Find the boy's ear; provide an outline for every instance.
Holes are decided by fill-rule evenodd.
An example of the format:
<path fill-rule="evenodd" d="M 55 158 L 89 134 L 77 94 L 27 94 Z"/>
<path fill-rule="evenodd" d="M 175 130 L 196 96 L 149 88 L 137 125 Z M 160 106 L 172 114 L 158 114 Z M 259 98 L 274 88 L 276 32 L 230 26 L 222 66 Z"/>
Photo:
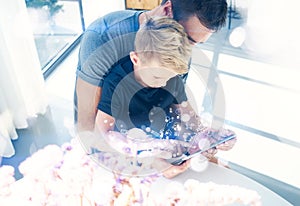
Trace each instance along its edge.
<path fill-rule="evenodd" d="M 131 51 L 130 54 L 130 58 L 133 64 L 134 65 L 138 65 L 140 60 L 136 52 L 135 51 Z"/>
<path fill-rule="evenodd" d="M 171 1 L 167 1 L 164 5 L 162 5 L 164 12 L 165 16 L 167 16 L 171 18 L 173 18 L 172 3 Z"/>

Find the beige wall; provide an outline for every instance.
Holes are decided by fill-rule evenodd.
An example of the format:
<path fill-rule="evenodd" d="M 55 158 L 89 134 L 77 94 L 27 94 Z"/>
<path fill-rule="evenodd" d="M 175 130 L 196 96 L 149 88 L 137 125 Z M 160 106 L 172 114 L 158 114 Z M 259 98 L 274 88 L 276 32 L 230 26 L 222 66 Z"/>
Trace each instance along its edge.
<path fill-rule="evenodd" d="M 86 26 L 88 26 L 91 22 L 97 18 L 106 14 L 110 12 L 120 10 L 124 10 L 125 8 L 125 1 L 123 0 L 113 0 L 113 4 L 111 0 L 82 0 L 83 4 L 83 9 L 85 21 Z"/>

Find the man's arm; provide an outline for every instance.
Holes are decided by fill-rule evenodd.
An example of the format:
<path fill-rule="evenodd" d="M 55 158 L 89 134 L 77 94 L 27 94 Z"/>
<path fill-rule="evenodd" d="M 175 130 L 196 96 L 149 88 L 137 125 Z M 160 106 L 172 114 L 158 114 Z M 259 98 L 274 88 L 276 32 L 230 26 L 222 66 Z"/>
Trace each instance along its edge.
<path fill-rule="evenodd" d="M 97 134 L 101 133 L 106 134 L 110 131 L 113 131 L 115 123 L 115 119 L 110 115 L 100 110 L 97 110 L 97 113 L 95 123 L 95 133 Z"/>
<path fill-rule="evenodd" d="M 93 131 L 94 129 L 96 115 L 97 111 L 97 107 L 100 100 L 102 88 L 98 87 L 86 82 L 79 77 L 78 76 L 76 83 L 77 106 L 77 113 L 78 117 L 77 128 L 79 132 L 86 131 Z"/>

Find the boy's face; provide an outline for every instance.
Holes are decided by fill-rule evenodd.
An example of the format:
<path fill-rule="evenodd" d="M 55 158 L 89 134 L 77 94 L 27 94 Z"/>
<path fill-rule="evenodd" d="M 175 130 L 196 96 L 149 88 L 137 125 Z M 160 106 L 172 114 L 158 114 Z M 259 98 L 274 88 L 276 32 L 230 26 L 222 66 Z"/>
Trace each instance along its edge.
<path fill-rule="evenodd" d="M 132 63 L 133 61 L 134 69 L 134 73 L 136 80 L 144 86 L 146 87 L 157 88 L 166 86 L 168 80 L 176 76 L 177 74 L 169 69 L 161 66 L 161 64 L 157 61 L 153 60 L 145 62 L 141 62 L 138 56 L 135 52 L 131 52 L 130 55 Z"/>
<path fill-rule="evenodd" d="M 158 64 L 148 64 L 150 65 L 139 67 L 136 71 L 136 72 L 138 79 L 144 86 L 153 88 L 157 88 L 166 86 L 168 80 L 176 76 L 176 74 L 166 68 L 162 67 Z"/>

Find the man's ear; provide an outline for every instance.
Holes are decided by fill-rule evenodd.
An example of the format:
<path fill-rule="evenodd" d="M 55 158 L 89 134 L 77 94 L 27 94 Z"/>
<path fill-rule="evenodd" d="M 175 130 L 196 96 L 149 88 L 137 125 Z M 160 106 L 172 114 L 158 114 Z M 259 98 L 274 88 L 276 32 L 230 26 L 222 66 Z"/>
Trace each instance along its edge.
<path fill-rule="evenodd" d="M 168 1 L 163 5 L 162 5 L 165 15 L 166 16 L 167 16 L 171 18 L 173 18 L 172 3 L 170 0 Z"/>
<path fill-rule="evenodd" d="M 136 52 L 135 51 L 131 51 L 130 54 L 130 58 L 134 66 L 135 64 L 135 66 L 138 65 L 140 62 L 140 60 Z"/>

